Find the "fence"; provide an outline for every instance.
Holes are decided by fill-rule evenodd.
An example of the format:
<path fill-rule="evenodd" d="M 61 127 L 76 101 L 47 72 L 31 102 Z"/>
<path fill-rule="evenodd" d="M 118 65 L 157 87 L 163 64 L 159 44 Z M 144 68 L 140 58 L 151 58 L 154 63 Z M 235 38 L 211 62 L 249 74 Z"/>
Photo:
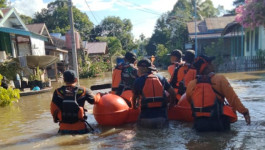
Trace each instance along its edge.
<path fill-rule="evenodd" d="M 232 72 L 245 71 L 249 71 L 260 70 L 265 69 L 265 56 L 245 56 L 243 57 L 239 57 L 229 58 L 223 59 L 223 63 L 222 64 L 218 64 L 218 67 L 217 72 Z"/>

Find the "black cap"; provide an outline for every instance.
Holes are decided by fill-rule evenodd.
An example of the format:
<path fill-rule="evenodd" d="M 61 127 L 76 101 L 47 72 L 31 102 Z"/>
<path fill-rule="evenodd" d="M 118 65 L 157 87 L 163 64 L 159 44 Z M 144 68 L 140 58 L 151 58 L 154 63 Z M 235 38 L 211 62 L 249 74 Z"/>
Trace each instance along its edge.
<path fill-rule="evenodd" d="M 78 77 L 77 76 L 74 70 L 68 70 L 63 73 L 64 81 L 68 83 L 72 83 L 76 81 L 74 80 Z"/>
<path fill-rule="evenodd" d="M 134 53 L 130 52 L 126 52 L 125 57 L 125 59 L 129 61 L 130 63 L 134 63 L 136 59 L 136 55 Z"/>
<path fill-rule="evenodd" d="M 156 70 L 157 70 L 152 64 L 150 60 L 145 58 L 141 60 L 137 63 L 137 67 L 145 67 L 155 71 Z"/>
<path fill-rule="evenodd" d="M 211 63 L 215 58 L 215 56 L 210 57 L 205 55 L 201 55 L 197 57 L 194 63 L 195 64 L 193 64 L 196 69 L 200 69 L 202 64 L 207 63 Z"/>
<path fill-rule="evenodd" d="M 184 55 L 183 60 L 188 62 L 191 63 L 194 61 L 195 55 L 195 51 L 193 50 L 187 50 L 185 53 L 185 57 Z"/>
<path fill-rule="evenodd" d="M 181 58 L 182 56 L 182 51 L 177 49 L 175 50 L 173 50 L 170 54 L 170 56 L 174 56 L 178 58 Z"/>

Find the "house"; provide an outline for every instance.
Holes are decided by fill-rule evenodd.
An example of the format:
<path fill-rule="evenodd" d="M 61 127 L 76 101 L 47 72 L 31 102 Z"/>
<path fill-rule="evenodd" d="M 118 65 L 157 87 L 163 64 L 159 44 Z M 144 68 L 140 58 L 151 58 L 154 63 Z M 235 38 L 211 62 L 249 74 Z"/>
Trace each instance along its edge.
<path fill-rule="evenodd" d="M 0 51 L 5 51 L 5 53 L 9 56 L 15 57 L 29 55 L 45 55 L 44 41 L 48 41 L 46 37 L 33 32 L 29 31 L 27 27 L 23 22 L 20 17 L 15 8 L 1 8 L 0 11 L 1 12 L 0 19 Z"/>
<path fill-rule="evenodd" d="M 244 48 L 242 45 L 243 41 L 242 38 L 244 34 L 241 30 L 235 33 L 230 33 L 223 36 L 222 32 L 227 25 L 235 20 L 235 16 L 222 16 L 224 17 L 207 18 L 203 19 L 205 20 L 197 21 L 196 28 L 197 31 L 195 32 L 195 22 L 188 22 L 187 25 L 189 36 L 190 39 L 194 41 L 197 38 L 197 54 L 200 54 L 205 53 L 205 48 L 210 45 L 214 42 L 218 42 L 219 39 L 223 39 L 224 42 L 223 55 L 227 57 L 240 56 L 244 55 L 243 54 L 242 52 Z M 236 48 L 234 44 L 233 46 L 232 40 L 237 42 L 237 46 Z M 197 33 L 197 37 L 196 37 L 196 32 Z M 232 49 L 236 49 L 237 50 L 232 50 Z"/>
<path fill-rule="evenodd" d="M 234 21 L 233 21 L 226 26 L 222 33 L 224 35 L 226 35 L 232 33 L 236 33 L 237 31 L 244 30 L 245 33 L 242 39 L 244 42 L 242 44 L 244 48 L 243 50 L 244 56 L 257 56 L 260 49 L 261 50 L 265 52 L 265 30 L 263 26 L 256 27 L 256 28 L 252 30 L 244 29 L 243 28 L 240 24 Z M 235 46 L 238 43 L 234 43 Z"/>
<path fill-rule="evenodd" d="M 107 42 L 91 42 L 83 41 L 83 48 L 86 55 L 91 55 L 89 56 L 98 55 L 104 55 L 108 54 L 108 49 Z"/>

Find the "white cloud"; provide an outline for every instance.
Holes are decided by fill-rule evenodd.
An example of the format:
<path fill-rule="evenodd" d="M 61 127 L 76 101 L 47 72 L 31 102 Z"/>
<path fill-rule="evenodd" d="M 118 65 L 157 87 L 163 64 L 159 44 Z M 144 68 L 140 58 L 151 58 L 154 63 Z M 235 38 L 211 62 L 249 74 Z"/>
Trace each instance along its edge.
<path fill-rule="evenodd" d="M 47 3 L 44 3 L 43 0 L 30 0 L 32 1 L 24 0 L 15 0 L 11 5 L 21 14 L 22 14 L 33 17 L 34 13 L 41 10 L 42 8 L 46 8 L 47 7 Z"/>
<path fill-rule="evenodd" d="M 111 0 L 107 2 L 100 0 L 86 0 L 86 1 L 85 3 L 85 0 L 73 0 L 73 4 L 81 10 L 84 11 L 89 11 L 89 8 L 90 8 L 92 12 L 93 11 L 110 10 L 114 10 L 114 8 L 113 8 L 116 1 L 117 0 Z M 90 5 L 88 6 L 90 7 L 88 8 L 87 4 Z M 86 2 L 88 3 L 86 4 Z"/>
<path fill-rule="evenodd" d="M 174 6 L 177 1 L 178 0 L 154 0 L 150 3 L 152 4 L 144 5 L 145 9 L 146 8 L 153 10 L 157 12 L 164 13 L 173 9 Z"/>
<path fill-rule="evenodd" d="M 220 5 L 225 6 L 223 7 L 227 10 L 231 10 L 235 7 L 233 5 L 233 0 L 212 0 L 215 7 L 219 7 L 217 6 Z"/>

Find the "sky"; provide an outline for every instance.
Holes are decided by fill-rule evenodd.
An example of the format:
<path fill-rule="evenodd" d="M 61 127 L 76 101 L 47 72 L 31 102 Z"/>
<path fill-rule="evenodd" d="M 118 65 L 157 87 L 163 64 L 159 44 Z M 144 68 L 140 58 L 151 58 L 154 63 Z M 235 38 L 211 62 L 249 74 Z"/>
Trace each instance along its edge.
<path fill-rule="evenodd" d="M 90 20 L 96 25 L 100 24 L 101 20 L 108 16 L 118 16 L 122 19 L 126 18 L 131 20 L 133 27 L 132 33 L 137 40 L 142 32 L 146 37 L 150 37 L 152 34 L 157 20 L 162 14 L 172 10 L 174 5 L 178 0 L 72 0 L 74 5 L 89 16 Z M 15 7 L 19 13 L 33 17 L 35 12 L 39 11 L 43 8 L 46 8 L 48 3 L 49 3 L 55 0 L 8 0 L 11 2 L 11 6 Z M 215 7 L 222 5 L 225 9 L 230 10 L 233 8 L 233 0 L 212 0 Z"/>

